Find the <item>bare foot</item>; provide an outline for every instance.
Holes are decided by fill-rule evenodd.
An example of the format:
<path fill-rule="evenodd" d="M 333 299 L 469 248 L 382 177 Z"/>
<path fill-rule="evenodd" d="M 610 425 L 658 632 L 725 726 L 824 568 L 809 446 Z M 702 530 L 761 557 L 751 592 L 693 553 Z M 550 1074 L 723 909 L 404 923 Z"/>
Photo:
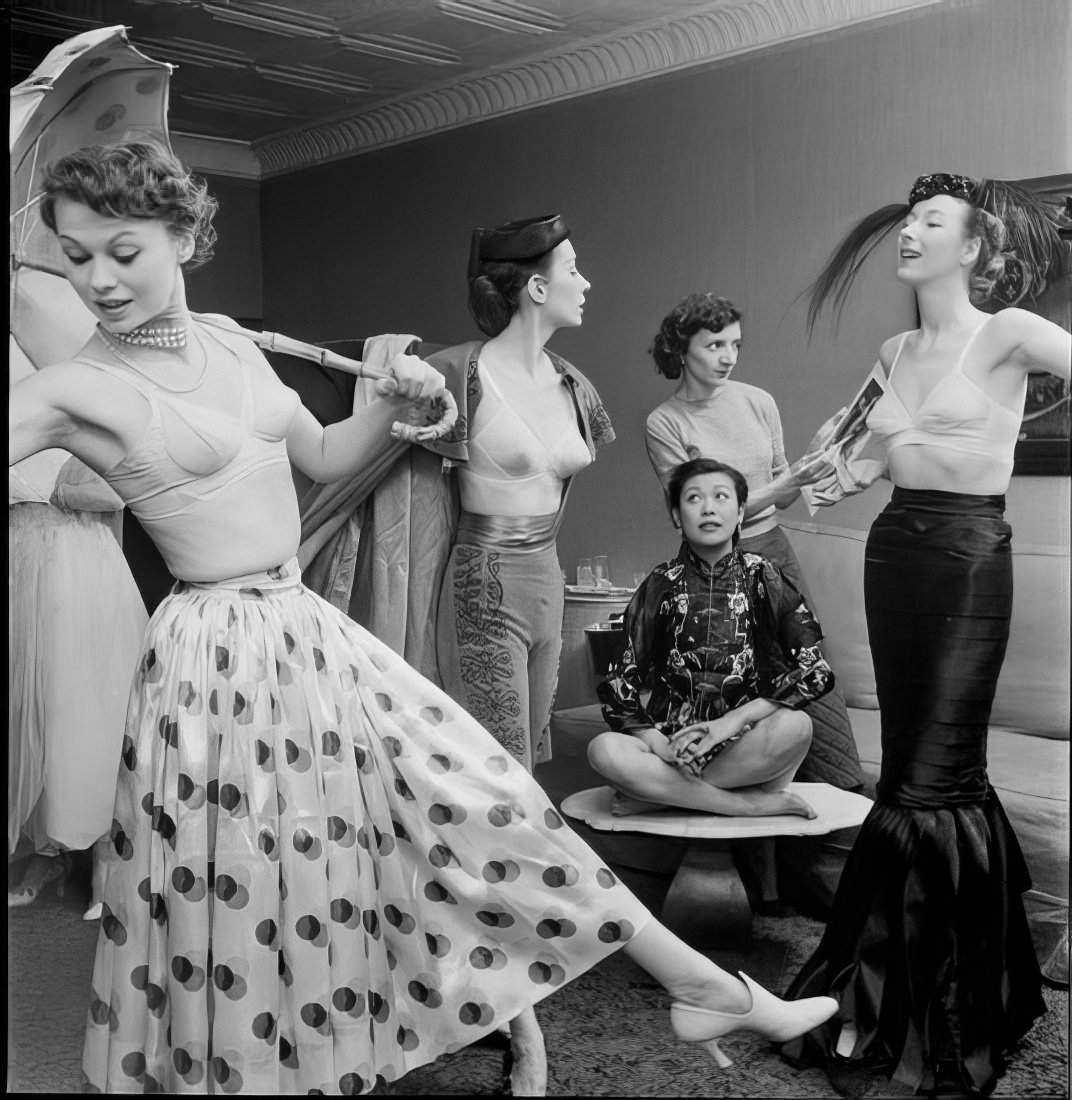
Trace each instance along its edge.
<path fill-rule="evenodd" d="M 675 808 L 662 803 L 645 800 L 616 791 L 612 799 L 610 811 L 612 816 L 619 817 Z"/>
<path fill-rule="evenodd" d="M 783 791 L 763 796 L 770 799 L 775 808 L 768 811 L 768 815 L 786 814 L 800 816 L 810 820 L 817 817 L 817 813 L 805 799 L 789 791 Z"/>

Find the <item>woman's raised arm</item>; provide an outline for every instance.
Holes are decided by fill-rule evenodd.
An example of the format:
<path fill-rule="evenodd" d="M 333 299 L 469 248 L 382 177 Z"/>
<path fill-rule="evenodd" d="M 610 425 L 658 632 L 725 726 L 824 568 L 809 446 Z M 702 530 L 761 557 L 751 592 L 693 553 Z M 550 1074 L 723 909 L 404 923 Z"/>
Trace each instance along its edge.
<path fill-rule="evenodd" d="M 342 421 L 323 428 L 303 406 L 298 408 L 287 432 L 288 455 L 295 466 L 317 482 L 325 483 L 352 476 L 373 463 L 396 442 L 391 434 L 392 423 L 405 416 L 406 406 L 417 415 L 446 384 L 443 375 L 419 358 L 409 355 L 396 355 L 389 364 L 398 390 L 394 395 L 379 397 Z"/>
<path fill-rule="evenodd" d="M 1058 325 L 1036 314 L 1017 308 L 1002 310 L 990 323 L 1000 325 L 1000 336 L 1009 338 L 1010 346 L 1010 359 L 1027 370 L 1053 374 L 1067 381 L 1072 375 L 1072 335 Z"/>
<path fill-rule="evenodd" d="M 39 372 L 14 385 L 9 392 L 9 466 L 40 451 L 53 447 L 61 447 L 71 451 L 71 441 L 78 431 L 76 421 L 58 401 L 59 394 L 54 375 Z M 63 374 L 63 367 L 49 368 Z"/>

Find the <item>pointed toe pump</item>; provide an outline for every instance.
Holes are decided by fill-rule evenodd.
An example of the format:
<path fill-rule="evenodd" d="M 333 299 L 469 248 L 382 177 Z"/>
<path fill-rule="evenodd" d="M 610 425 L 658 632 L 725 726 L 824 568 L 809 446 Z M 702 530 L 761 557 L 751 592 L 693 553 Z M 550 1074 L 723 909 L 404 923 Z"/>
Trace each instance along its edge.
<path fill-rule="evenodd" d="M 705 1047 L 721 1069 L 733 1064 L 719 1046 L 719 1040 L 730 1033 L 741 1030 L 751 1030 L 773 1041 L 788 1041 L 823 1023 L 837 1012 L 838 1003 L 833 997 L 819 996 L 788 1002 L 772 994 L 741 972 L 740 977 L 751 995 L 752 1005 L 748 1011 L 741 1013 L 729 1013 L 676 1002 L 671 1005 L 671 1027 L 677 1037 L 684 1041 L 698 1043 Z"/>

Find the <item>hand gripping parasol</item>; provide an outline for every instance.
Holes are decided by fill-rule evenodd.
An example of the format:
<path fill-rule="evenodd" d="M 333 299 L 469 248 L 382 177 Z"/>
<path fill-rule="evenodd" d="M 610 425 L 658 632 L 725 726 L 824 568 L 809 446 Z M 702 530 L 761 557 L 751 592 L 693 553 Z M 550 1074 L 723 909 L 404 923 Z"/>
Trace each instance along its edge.
<path fill-rule="evenodd" d="M 243 328 L 231 319 L 219 315 L 191 314 L 197 321 L 241 335 L 253 341 L 261 348 L 300 357 L 359 377 L 381 380 L 389 386 L 395 380 L 389 370 L 383 370 L 314 345 L 272 332 L 260 332 Z M 432 397 L 431 410 L 437 415 L 434 423 L 421 426 L 397 422 L 392 425 L 391 434 L 393 438 L 409 443 L 420 443 L 434 441 L 446 435 L 455 424 L 458 414 L 457 402 L 445 386 Z"/>

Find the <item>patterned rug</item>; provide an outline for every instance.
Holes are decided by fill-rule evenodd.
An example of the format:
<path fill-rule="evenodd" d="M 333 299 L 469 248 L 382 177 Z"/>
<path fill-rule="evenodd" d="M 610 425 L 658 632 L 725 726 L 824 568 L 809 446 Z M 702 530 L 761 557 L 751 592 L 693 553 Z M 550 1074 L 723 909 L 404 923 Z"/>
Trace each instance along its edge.
<path fill-rule="evenodd" d="M 704 1051 L 675 1040 L 669 1028 L 667 995 L 646 974 L 618 953 L 536 1006 L 545 1037 L 549 1066 L 548 1096 L 831 1097 L 835 1095 L 821 1070 L 793 1070 L 760 1037 L 746 1032 L 726 1039 L 723 1047 L 735 1064 L 721 1071 Z M 8 1091 L 70 1093 L 80 1091 L 81 1043 L 97 927 L 80 920 L 85 898 L 77 887 L 69 886 L 62 900 L 53 887 L 28 908 L 8 911 Z M 1048 1011 L 1010 1060 L 1010 1068 L 993 1095 L 999 1098 L 1067 1098 L 1069 1094 L 1068 1049 L 1068 993 L 1045 990 Z M 796 915 L 756 918 L 753 948 L 746 954 L 714 955 L 726 969 L 742 969 L 770 989 L 780 991 L 817 944 L 822 924 Z M 491 1095 L 500 1088 L 502 1051 L 480 1045 L 438 1060 L 379 1091 L 387 1095 Z M 865 1095 L 870 1098 L 907 1095 L 882 1078 L 874 1079 Z"/>

